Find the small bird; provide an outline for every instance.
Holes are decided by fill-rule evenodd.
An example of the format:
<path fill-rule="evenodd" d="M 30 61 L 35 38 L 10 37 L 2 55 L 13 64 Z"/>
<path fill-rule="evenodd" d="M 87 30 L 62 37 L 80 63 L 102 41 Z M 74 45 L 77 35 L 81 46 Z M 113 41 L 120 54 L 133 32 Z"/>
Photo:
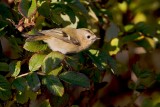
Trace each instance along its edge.
<path fill-rule="evenodd" d="M 25 40 L 28 42 L 33 41 L 37 41 L 41 40 L 48 44 L 48 45 L 52 51 L 58 51 L 64 54 L 77 53 L 84 50 L 88 48 L 98 39 L 101 39 L 97 37 L 96 36 L 92 31 L 88 30 L 90 29 L 82 28 L 77 29 L 75 28 L 68 27 L 64 28 L 59 28 L 47 30 L 43 30 L 40 32 L 39 32 L 33 36 L 29 35 L 29 37 Z M 28 34 L 23 34 L 26 35 Z"/>

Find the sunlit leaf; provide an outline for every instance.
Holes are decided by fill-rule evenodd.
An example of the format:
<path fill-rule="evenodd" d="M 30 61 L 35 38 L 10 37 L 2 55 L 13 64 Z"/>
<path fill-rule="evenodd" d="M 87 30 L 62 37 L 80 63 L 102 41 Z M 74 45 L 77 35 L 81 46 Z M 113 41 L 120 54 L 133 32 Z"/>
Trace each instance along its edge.
<path fill-rule="evenodd" d="M 45 57 L 45 55 L 43 54 L 34 54 L 29 61 L 29 69 L 30 71 L 34 71 L 38 70 L 41 66 Z"/>
<path fill-rule="evenodd" d="M 58 96 L 62 96 L 64 93 L 64 88 L 58 77 L 56 77 L 52 75 L 47 75 L 49 76 L 45 76 L 42 80 L 42 82 L 52 94 Z"/>
<path fill-rule="evenodd" d="M 38 76 L 35 72 L 31 73 L 26 76 L 26 79 L 30 87 L 33 91 L 37 91 L 40 87 L 41 84 Z"/>
<path fill-rule="evenodd" d="M 10 63 L 9 66 L 9 70 L 11 74 L 11 76 L 15 77 L 20 73 L 21 67 L 21 61 L 17 61 L 17 62 L 14 61 Z"/>
<path fill-rule="evenodd" d="M 36 0 L 31 0 L 31 2 L 32 2 L 28 11 L 28 17 L 32 16 L 36 11 L 37 7 L 36 2 Z"/>
<path fill-rule="evenodd" d="M 36 52 L 43 51 L 47 49 L 47 44 L 45 44 L 41 42 L 36 41 L 34 42 L 25 42 L 24 46 L 22 47 L 26 50 L 32 52 Z"/>
<path fill-rule="evenodd" d="M 117 71 L 117 65 L 115 60 L 105 52 L 103 52 L 96 50 L 89 50 L 89 54 L 88 52 L 90 58 L 92 59 L 93 63 L 94 65 L 95 63 L 96 68 L 97 66 L 99 70 L 103 70 L 108 68 L 109 67 L 112 72 L 116 73 Z"/>
<path fill-rule="evenodd" d="M 65 56 L 62 54 L 58 52 L 52 52 L 46 56 L 43 62 L 42 68 L 45 73 L 49 73 L 50 72 L 55 68 L 61 63 Z"/>
<path fill-rule="evenodd" d="M 62 66 L 61 66 L 59 67 L 58 67 L 54 69 L 50 72 L 49 71 L 48 75 L 52 75 L 56 76 L 61 72 L 62 68 Z"/>
<path fill-rule="evenodd" d="M 32 16 L 35 12 L 37 7 L 36 6 L 36 0 L 30 0 L 32 1 L 26 0 L 21 0 L 19 4 L 19 5 L 18 9 L 21 14 L 25 17 L 27 17 L 27 18 Z"/>

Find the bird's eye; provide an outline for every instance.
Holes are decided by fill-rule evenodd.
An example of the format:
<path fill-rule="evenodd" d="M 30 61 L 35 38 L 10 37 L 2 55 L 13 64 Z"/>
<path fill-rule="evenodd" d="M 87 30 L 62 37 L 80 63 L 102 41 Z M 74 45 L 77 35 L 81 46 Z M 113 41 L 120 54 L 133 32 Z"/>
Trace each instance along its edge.
<path fill-rule="evenodd" d="M 88 40 L 91 36 L 89 35 L 87 36 Z"/>

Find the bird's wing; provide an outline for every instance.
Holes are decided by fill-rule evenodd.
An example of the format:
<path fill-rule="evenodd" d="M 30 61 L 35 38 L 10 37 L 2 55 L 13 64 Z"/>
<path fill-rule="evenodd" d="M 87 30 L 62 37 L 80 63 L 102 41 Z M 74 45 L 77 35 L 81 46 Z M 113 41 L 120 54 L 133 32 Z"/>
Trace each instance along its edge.
<path fill-rule="evenodd" d="M 29 39 L 28 37 L 26 41 L 32 41 L 43 40 L 48 39 L 53 37 L 64 41 L 65 42 L 70 43 L 76 45 L 80 45 L 80 43 L 77 39 L 72 37 L 64 31 L 63 32 L 61 28 L 59 28 L 57 29 L 44 30 L 42 31 L 37 33 L 36 36 L 30 36 Z"/>

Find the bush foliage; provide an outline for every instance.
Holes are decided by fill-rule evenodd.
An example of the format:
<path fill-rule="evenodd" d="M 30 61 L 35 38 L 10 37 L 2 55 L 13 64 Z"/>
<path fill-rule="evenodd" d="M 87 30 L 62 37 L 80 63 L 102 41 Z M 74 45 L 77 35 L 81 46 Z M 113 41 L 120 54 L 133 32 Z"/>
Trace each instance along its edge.
<path fill-rule="evenodd" d="M 159 102 L 160 96 L 159 88 L 160 82 L 160 66 L 159 62 L 160 58 L 160 49 L 159 45 L 160 33 L 160 1 L 158 0 L 106 0 L 24 0 L 1 0 L 0 3 L 0 70 L 0 106 L 5 107 L 23 106 L 48 107 L 65 107 L 69 106 L 76 107 L 88 107 L 86 106 L 101 107 L 159 107 L 160 101 Z M 65 28 L 63 27 L 83 28 L 87 28 L 93 31 L 101 39 L 88 49 L 79 53 L 71 55 L 64 55 L 58 52 L 52 52 L 45 43 L 41 41 L 35 42 L 26 42 L 23 33 L 28 33 L 32 34 L 37 31 L 56 28 Z"/>

